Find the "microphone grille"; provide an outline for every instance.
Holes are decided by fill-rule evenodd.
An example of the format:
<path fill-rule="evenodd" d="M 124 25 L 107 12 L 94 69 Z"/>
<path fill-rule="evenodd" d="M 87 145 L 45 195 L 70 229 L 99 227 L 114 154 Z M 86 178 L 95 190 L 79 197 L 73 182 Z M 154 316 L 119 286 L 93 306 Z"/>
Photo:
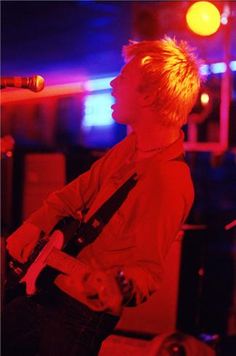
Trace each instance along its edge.
<path fill-rule="evenodd" d="M 29 89 L 35 92 L 39 92 L 39 91 L 43 90 L 45 82 L 43 77 L 38 75 L 36 75 L 31 78 L 30 77 Z"/>

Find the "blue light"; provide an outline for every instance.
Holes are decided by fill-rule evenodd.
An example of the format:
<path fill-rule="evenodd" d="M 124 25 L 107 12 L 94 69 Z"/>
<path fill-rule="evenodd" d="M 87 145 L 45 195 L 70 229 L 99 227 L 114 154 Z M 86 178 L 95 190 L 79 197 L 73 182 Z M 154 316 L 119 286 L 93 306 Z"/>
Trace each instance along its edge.
<path fill-rule="evenodd" d="M 236 71 L 236 61 L 231 61 L 230 64 L 230 68 L 232 71 Z"/>
<path fill-rule="evenodd" d="M 200 71 L 202 75 L 208 75 L 212 73 L 216 74 L 223 73 L 226 71 L 226 63 L 222 62 L 217 62 L 219 63 L 214 63 L 210 65 L 205 64 L 200 66 Z M 229 65 L 229 66 L 232 71 L 236 71 L 236 61 L 231 61 Z"/>
<path fill-rule="evenodd" d="M 88 95 L 85 99 L 85 114 L 82 123 L 82 127 L 103 126 L 112 125 L 114 122 L 111 115 L 112 113 L 111 106 L 114 102 L 114 98 L 107 92 L 105 93 L 94 94 Z"/>
<path fill-rule="evenodd" d="M 107 78 L 103 78 L 88 80 L 86 83 L 86 89 L 89 91 L 94 91 L 105 90 L 110 88 L 110 82 L 115 78 L 113 77 L 105 77 Z"/>
<path fill-rule="evenodd" d="M 200 69 L 200 73 L 203 75 L 209 75 L 210 74 L 209 65 L 205 64 L 207 65 L 201 65 Z"/>
<path fill-rule="evenodd" d="M 224 73 L 226 70 L 226 64 L 223 62 L 218 62 L 220 63 L 215 63 L 210 65 L 211 72 L 215 74 Z"/>

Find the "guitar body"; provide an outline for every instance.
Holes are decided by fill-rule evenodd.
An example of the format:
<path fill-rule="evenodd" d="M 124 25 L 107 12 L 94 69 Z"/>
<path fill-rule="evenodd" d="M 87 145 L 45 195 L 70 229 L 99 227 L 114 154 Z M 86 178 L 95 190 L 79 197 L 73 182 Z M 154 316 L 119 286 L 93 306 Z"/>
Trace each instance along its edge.
<path fill-rule="evenodd" d="M 74 256 L 78 254 L 82 247 L 78 241 L 83 241 L 81 237 L 79 237 L 79 228 L 81 224 L 79 221 L 69 217 L 67 217 L 60 221 L 55 227 L 50 235 L 46 235 L 40 238 L 32 253 L 31 254 L 27 263 L 22 264 L 7 255 L 7 278 L 5 292 L 5 302 L 7 303 L 19 295 L 26 295 L 30 296 L 35 294 L 40 290 L 49 286 L 60 272 L 55 268 L 48 266 L 48 259 L 50 255 L 53 252 L 60 250 L 70 254 L 70 255 Z"/>

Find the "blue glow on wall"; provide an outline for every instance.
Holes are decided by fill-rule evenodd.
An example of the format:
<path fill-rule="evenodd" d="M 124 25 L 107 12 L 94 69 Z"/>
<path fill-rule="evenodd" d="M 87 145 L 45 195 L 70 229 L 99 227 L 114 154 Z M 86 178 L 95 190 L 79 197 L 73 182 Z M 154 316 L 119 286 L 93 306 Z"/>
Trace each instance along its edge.
<path fill-rule="evenodd" d="M 84 117 L 82 121 L 82 125 L 84 128 L 94 126 L 108 126 L 114 124 L 114 122 L 111 115 L 112 113 L 111 106 L 114 102 L 113 98 L 110 94 L 110 92 L 104 92 L 106 93 L 101 93 L 88 95 L 85 99 L 85 112 Z"/>
<path fill-rule="evenodd" d="M 236 71 L 236 61 L 231 61 L 230 66 L 230 67 L 232 71 Z"/>
<path fill-rule="evenodd" d="M 207 64 L 205 64 L 200 67 L 200 71 L 202 75 L 209 75 L 212 73 L 217 74 L 224 73 L 226 70 L 226 63 L 222 62 L 217 62 L 219 63 L 213 63 L 209 65 Z M 236 71 L 236 61 L 231 61 L 229 65 L 229 66 L 232 71 Z"/>
<path fill-rule="evenodd" d="M 203 65 L 200 67 L 200 71 L 202 75 L 209 75 L 210 74 L 209 65 L 205 64 L 207 65 Z"/>
<path fill-rule="evenodd" d="M 86 89 L 89 91 L 95 91 L 102 90 L 110 88 L 110 83 L 114 78 L 114 76 L 112 77 L 101 78 L 89 80 L 86 83 Z"/>
<path fill-rule="evenodd" d="M 212 73 L 216 74 L 223 73 L 226 71 L 226 64 L 223 62 L 218 62 L 220 63 L 215 63 L 210 65 L 210 69 Z"/>

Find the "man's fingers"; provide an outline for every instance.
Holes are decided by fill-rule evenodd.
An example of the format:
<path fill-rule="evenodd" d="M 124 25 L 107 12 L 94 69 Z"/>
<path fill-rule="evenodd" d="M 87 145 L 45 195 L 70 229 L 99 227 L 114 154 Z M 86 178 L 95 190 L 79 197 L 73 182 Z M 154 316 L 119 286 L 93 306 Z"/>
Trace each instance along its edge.
<path fill-rule="evenodd" d="M 85 293 L 87 298 L 94 307 L 98 307 L 102 310 L 106 310 L 117 313 L 121 310 L 122 301 L 122 297 L 120 291 L 116 282 L 114 276 L 102 271 L 98 271 L 93 273 L 92 273 L 85 283 Z"/>
<path fill-rule="evenodd" d="M 6 248 L 10 255 L 17 260 L 22 263 L 26 262 L 28 257 L 36 244 L 38 239 L 40 235 L 41 230 L 36 226 L 30 223 L 26 223 L 20 226 L 16 231 L 7 238 L 6 243 Z"/>
<path fill-rule="evenodd" d="M 35 246 L 35 242 L 34 241 L 29 243 L 22 249 L 21 257 L 22 255 L 22 259 L 24 260 L 25 263 L 27 261 Z"/>

